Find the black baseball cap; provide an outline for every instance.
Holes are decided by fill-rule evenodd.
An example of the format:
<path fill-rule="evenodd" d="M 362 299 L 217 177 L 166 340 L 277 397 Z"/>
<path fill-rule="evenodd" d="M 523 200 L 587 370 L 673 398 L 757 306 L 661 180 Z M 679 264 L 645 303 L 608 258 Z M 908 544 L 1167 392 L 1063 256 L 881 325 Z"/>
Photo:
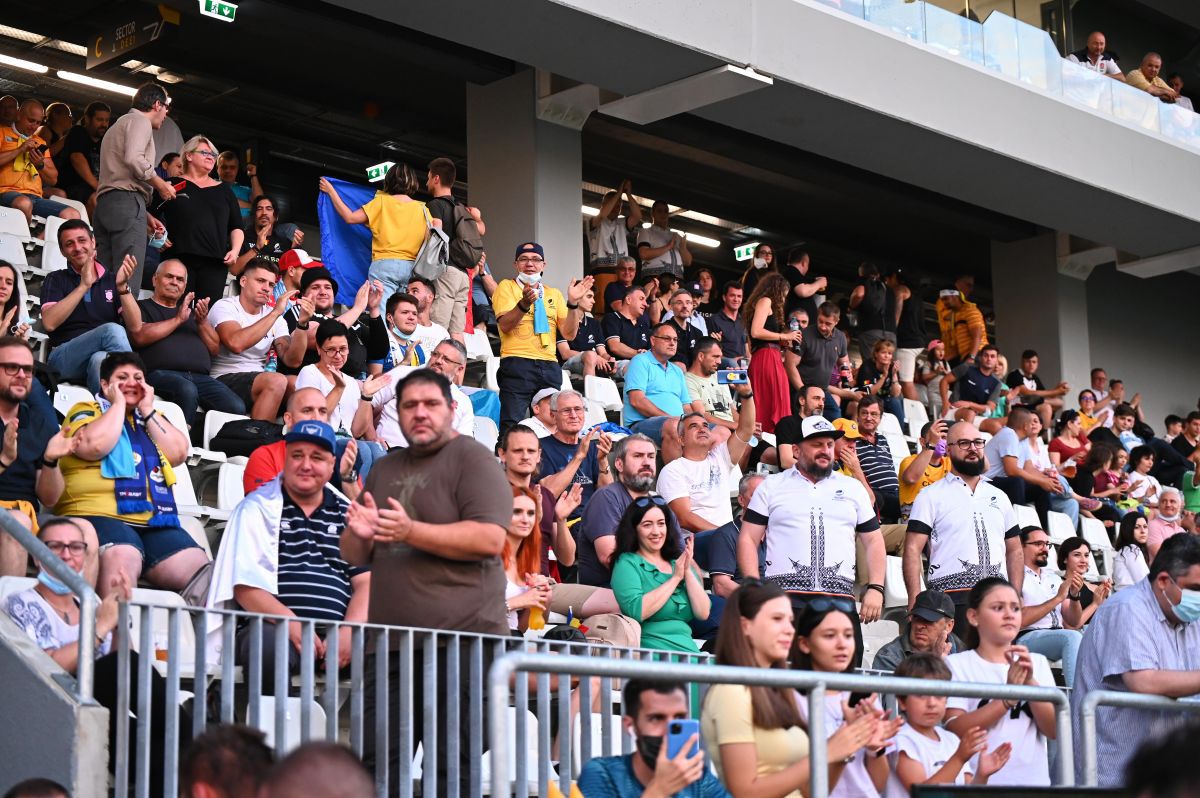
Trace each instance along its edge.
<path fill-rule="evenodd" d="M 955 607 L 951 598 L 941 591 L 929 589 L 922 592 L 917 596 L 909 615 L 931 623 L 946 618 L 953 619 L 955 615 Z"/>

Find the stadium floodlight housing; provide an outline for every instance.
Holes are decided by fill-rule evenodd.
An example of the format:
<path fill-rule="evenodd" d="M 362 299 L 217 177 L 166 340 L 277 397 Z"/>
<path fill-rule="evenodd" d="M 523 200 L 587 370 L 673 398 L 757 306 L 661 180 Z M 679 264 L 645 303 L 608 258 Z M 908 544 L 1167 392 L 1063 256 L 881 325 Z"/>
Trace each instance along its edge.
<path fill-rule="evenodd" d="M 49 68 L 43 65 L 26 60 L 9 56 L 0 53 L 0 64 L 4 64 L 12 67 L 37 73 L 44 74 L 48 72 Z"/>
<path fill-rule="evenodd" d="M 86 75 L 56 69 L 56 76 L 62 79 L 102 90 L 133 97 L 136 93 L 136 89 Z"/>

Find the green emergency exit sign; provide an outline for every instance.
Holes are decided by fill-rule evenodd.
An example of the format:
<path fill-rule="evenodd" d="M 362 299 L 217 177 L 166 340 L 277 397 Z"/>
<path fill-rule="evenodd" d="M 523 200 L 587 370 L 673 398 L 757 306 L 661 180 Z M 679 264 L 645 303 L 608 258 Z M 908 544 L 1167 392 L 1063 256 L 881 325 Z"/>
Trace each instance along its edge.
<path fill-rule="evenodd" d="M 200 11 L 203 15 L 229 22 L 234 22 L 237 9 L 237 4 L 220 0 L 200 0 Z"/>
<path fill-rule="evenodd" d="M 753 242 L 747 244 L 738 246 L 734 248 L 735 258 L 738 261 L 744 261 L 752 259 L 754 254 L 755 249 L 759 246 L 759 242 Z"/>
<path fill-rule="evenodd" d="M 366 171 L 368 182 L 377 182 L 383 180 L 390 168 L 394 166 L 394 162 L 388 161 L 382 163 L 367 167 Z"/>

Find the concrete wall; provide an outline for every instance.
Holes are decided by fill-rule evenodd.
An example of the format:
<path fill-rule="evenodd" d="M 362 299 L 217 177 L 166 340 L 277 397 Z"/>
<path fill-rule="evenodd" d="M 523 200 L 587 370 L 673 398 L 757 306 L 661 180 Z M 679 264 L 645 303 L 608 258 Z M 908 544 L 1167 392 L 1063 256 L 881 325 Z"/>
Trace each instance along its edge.
<path fill-rule="evenodd" d="M 0 727 L 0 793 L 7 791 L 13 784 L 31 777 L 50 778 L 64 785 L 76 798 L 102 798 L 107 795 L 108 731 L 108 711 L 99 705 L 82 706 L 73 698 L 74 682 L 5 615 L 0 612 L 0 715 L 5 721 Z"/>

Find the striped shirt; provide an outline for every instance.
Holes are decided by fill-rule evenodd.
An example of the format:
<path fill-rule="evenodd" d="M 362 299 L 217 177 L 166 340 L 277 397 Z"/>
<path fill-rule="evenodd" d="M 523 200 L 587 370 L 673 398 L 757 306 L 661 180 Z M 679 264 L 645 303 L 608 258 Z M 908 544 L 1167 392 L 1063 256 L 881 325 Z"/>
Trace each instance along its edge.
<path fill-rule="evenodd" d="M 895 494 L 899 494 L 899 483 L 897 470 L 887 441 L 882 434 L 877 434 L 873 444 L 865 438 L 855 439 L 856 452 L 868 484 L 877 492 Z"/>
<path fill-rule="evenodd" d="M 344 619 L 351 595 L 350 579 L 368 569 L 350 567 L 341 557 L 339 547 L 340 535 L 344 528 L 348 503 L 326 487 L 322 504 L 309 517 L 294 502 L 283 487 L 283 503 L 280 524 L 277 598 L 300 618 L 317 620 L 340 621 Z"/>

